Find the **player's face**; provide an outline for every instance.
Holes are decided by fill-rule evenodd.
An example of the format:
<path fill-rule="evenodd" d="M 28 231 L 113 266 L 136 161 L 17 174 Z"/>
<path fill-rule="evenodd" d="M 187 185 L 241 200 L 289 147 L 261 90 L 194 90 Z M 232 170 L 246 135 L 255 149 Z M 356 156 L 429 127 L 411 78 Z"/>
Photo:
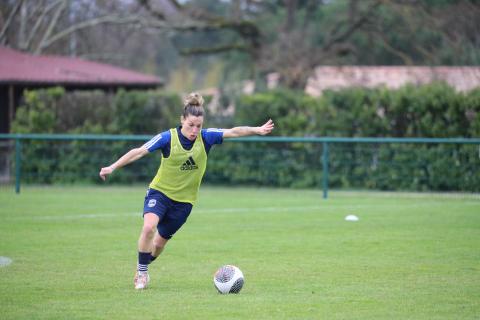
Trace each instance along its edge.
<path fill-rule="evenodd" d="M 183 135 L 189 139 L 189 140 L 194 141 L 200 132 L 202 128 L 203 122 L 203 116 L 197 116 L 189 115 L 185 118 L 181 118 L 182 127 L 181 131 Z"/>

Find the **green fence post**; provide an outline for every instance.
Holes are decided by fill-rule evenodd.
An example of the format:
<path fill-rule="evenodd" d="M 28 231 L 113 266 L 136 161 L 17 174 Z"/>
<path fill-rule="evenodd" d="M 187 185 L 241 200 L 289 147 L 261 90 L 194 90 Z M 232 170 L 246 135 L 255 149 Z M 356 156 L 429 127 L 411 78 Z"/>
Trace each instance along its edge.
<path fill-rule="evenodd" d="M 21 140 L 17 138 L 15 141 L 15 190 L 18 195 L 20 192 L 21 169 L 21 150 L 22 146 L 21 144 Z"/>
<path fill-rule="evenodd" d="M 323 157 L 322 155 L 323 163 L 323 197 L 325 200 L 328 196 L 328 165 L 329 157 L 328 142 L 323 142 Z"/>

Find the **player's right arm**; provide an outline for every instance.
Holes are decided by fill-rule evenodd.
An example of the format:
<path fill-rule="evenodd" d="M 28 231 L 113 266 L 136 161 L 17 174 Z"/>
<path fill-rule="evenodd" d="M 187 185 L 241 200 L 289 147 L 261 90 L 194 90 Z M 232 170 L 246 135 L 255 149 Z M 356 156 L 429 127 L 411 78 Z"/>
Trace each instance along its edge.
<path fill-rule="evenodd" d="M 141 147 L 132 149 L 121 157 L 114 163 L 107 167 L 102 168 L 99 175 L 102 180 L 105 180 L 107 175 L 111 174 L 115 170 L 135 161 L 141 158 L 147 154 L 154 151 L 158 149 L 163 150 L 167 146 L 169 146 L 171 137 L 169 130 L 167 130 L 155 136 L 147 142 Z"/>
<path fill-rule="evenodd" d="M 141 158 L 145 155 L 149 153 L 149 151 L 146 146 L 142 146 L 142 147 L 132 149 L 121 157 L 115 162 L 109 166 L 101 168 L 99 175 L 102 180 L 105 180 L 107 175 L 111 174 L 115 170 L 135 161 Z"/>

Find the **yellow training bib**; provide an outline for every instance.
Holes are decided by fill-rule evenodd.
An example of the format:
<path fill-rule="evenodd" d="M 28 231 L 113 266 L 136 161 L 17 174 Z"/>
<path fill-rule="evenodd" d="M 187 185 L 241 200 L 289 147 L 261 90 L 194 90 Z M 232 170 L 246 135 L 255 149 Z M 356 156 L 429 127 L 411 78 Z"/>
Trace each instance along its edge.
<path fill-rule="evenodd" d="M 170 149 L 170 154 L 168 158 L 163 158 L 156 175 L 148 187 L 160 191 L 166 195 L 172 200 L 194 204 L 197 198 L 200 185 L 206 169 L 207 159 L 207 154 L 203 142 L 201 132 L 198 135 L 191 150 L 185 150 L 181 144 L 178 136 L 177 129 L 170 129 L 171 136 Z"/>

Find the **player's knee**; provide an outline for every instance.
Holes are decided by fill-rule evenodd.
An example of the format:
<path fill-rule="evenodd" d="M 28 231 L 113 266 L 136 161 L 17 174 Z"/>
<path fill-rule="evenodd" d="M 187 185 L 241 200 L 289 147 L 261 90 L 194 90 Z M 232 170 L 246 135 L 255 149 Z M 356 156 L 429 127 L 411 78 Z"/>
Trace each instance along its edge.
<path fill-rule="evenodd" d="M 142 229 L 142 234 L 147 237 L 152 237 L 154 235 L 155 231 L 155 226 L 151 225 L 144 225 Z"/>

